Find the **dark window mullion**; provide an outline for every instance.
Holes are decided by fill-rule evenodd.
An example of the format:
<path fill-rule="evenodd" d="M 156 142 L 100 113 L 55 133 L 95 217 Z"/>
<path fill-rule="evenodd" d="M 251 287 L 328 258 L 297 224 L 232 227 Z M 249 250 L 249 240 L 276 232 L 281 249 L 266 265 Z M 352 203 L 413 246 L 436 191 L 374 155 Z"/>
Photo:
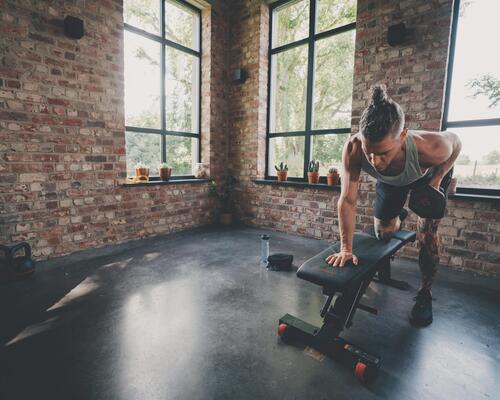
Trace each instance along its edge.
<path fill-rule="evenodd" d="M 164 41 L 165 45 L 166 45 L 182 52 L 185 53 L 198 57 L 200 57 L 200 52 L 191 49 L 168 39 L 164 39 Z"/>
<path fill-rule="evenodd" d="M 315 44 L 314 36 L 315 30 L 316 6 L 316 0 L 310 0 L 309 32 L 308 45 L 308 65 L 307 86 L 306 109 L 306 128 L 304 162 L 304 178 L 307 178 L 307 168 L 311 158 L 311 137 L 308 133 L 311 131 L 312 125 L 312 111 L 313 95 L 314 73 L 314 66 Z"/>
<path fill-rule="evenodd" d="M 198 30 L 199 40 L 198 44 L 199 48 L 198 65 L 198 89 L 197 93 L 198 107 L 198 163 L 202 162 L 201 161 L 201 103 L 201 98 L 202 76 L 202 70 L 201 65 L 202 61 L 201 57 L 202 45 L 202 37 L 201 12 L 197 9 L 198 15 Z"/>
<path fill-rule="evenodd" d="M 199 57 L 201 56 L 201 51 L 197 51 L 190 48 L 177 43 L 163 37 L 164 36 L 160 37 L 154 34 L 152 34 L 146 31 L 128 24 L 124 23 L 124 29 L 129 32 L 136 34 L 140 36 L 162 44 L 163 45 L 167 45 L 180 51 L 184 53 Z M 164 24 L 162 21 L 162 30 Z M 162 8 L 162 12 L 164 12 L 163 7 Z M 200 30 L 201 32 L 201 25 Z M 163 6 L 163 0 L 162 3 Z M 164 33 L 161 34 L 164 35 Z"/>
<path fill-rule="evenodd" d="M 356 22 L 352 22 L 352 23 L 337 27 L 330 30 L 321 32 L 314 35 L 314 39 L 317 40 L 323 39 L 332 36 L 350 31 L 356 29 Z"/>
<path fill-rule="evenodd" d="M 145 38 L 147 38 L 156 42 L 162 43 L 163 42 L 162 38 L 157 35 L 151 33 L 142 29 L 126 23 L 124 23 L 124 30 L 136 34 Z"/>
<path fill-rule="evenodd" d="M 126 126 L 125 129 L 126 131 L 142 133 L 151 134 L 160 134 L 162 133 L 161 129 L 148 128 L 142 127 Z"/>
<path fill-rule="evenodd" d="M 500 118 L 492 118 L 490 119 L 480 119 L 472 120 L 450 121 L 444 121 L 443 125 L 443 129 L 450 127 L 474 127 L 491 126 L 495 126 L 500 125 Z"/>
<path fill-rule="evenodd" d="M 305 38 L 300 40 L 283 45 L 270 50 L 270 52 L 272 55 L 280 53 L 300 46 L 303 45 L 307 44 L 309 40 L 308 38 Z"/>
<path fill-rule="evenodd" d="M 450 97 L 451 93 L 451 87 L 453 72 L 453 68 L 455 52 L 456 40 L 458 25 L 458 20 L 460 8 L 460 0 L 455 0 L 453 9 L 452 20 L 452 26 L 450 39 L 450 43 L 448 55 L 448 60 L 447 81 L 445 91 L 445 98 L 443 114 L 442 121 L 442 130 L 446 129 L 447 122 L 448 118 Z"/>
<path fill-rule="evenodd" d="M 162 162 L 167 162 L 166 157 L 166 143 L 165 132 L 166 128 L 165 105 L 165 60 L 166 54 L 165 47 L 165 43 L 162 43 L 161 50 L 161 91 L 160 100 L 161 114 L 160 112 L 161 120 L 161 127 L 162 131 L 161 142 L 161 147 L 162 151 L 161 158 Z M 165 0 L 160 0 L 161 16 L 161 33 L 162 41 L 165 37 Z"/>
<path fill-rule="evenodd" d="M 199 134 L 196 133 L 186 132 L 175 131 L 165 130 L 164 133 L 169 136 L 187 137 L 194 138 L 199 138 Z"/>
<path fill-rule="evenodd" d="M 269 163 L 270 151 L 270 122 L 271 118 L 270 114 L 271 108 L 271 91 L 272 59 L 272 43 L 273 37 L 272 37 L 274 4 L 269 11 L 269 18 L 268 57 L 268 75 L 267 98 L 266 131 L 266 142 L 265 165 L 265 178 L 269 180 L 270 174 L 270 167 Z"/>

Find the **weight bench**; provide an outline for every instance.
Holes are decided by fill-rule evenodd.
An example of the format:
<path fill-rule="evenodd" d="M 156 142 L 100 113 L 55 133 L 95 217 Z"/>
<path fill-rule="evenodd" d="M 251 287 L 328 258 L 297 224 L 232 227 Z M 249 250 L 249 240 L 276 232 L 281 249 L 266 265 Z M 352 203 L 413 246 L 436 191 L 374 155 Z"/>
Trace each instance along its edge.
<path fill-rule="evenodd" d="M 285 343 L 299 342 L 307 344 L 323 353 L 331 356 L 352 368 L 356 377 L 363 381 L 368 381 L 377 375 L 381 362 L 380 357 L 373 355 L 351 344 L 338 336 L 344 328 L 349 328 L 352 324 L 353 317 L 357 308 L 377 315 L 377 310 L 361 303 L 361 299 L 372 280 L 378 274 L 378 282 L 387 283 L 397 287 L 404 287 L 404 283 L 397 281 L 396 286 L 390 278 L 390 261 L 392 256 L 408 242 L 413 242 L 416 238 L 415 232 L 401 230 L 394 233 L 388 241 L 377 240 L 373 234 L 367 233 L 354 233 L 353 249 L 358 258 L 358 266 L 350 264 L 343 267 L 333 267 L 325 262 L 326 257 L 340 250 L 339 241 L 307 261 L 297 270 L 297 277 L 322 286 L 323 294 L 329 296 L 319 314 L 325 319 L 321 329 L 286 313 L 279 321 L 278 334 Z"/>

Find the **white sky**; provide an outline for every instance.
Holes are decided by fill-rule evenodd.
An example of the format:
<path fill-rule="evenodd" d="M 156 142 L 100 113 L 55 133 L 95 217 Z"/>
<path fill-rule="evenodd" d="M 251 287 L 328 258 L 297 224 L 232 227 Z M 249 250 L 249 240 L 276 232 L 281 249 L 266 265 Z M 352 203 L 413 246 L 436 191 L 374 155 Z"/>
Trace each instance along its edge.
<path fill-rule="evenodd" d="M 160 66 L 152 66 L 146 59 L 139 59 L 133 56 L 137 48 L 142 47 L 148 55 L 160 64 L 160 44 L 150 39 L 144 38 L 139 35 L 125 31 L 124 33 L 125 73 L 125 115 L 128 117 L 137 116 L 146 111 L 155 110 L 160 113 Z"/>
<path fill-rule="evenodd" d="M 466 9 L 463 17 L 460 17 L 458 27 L 448 121 L 489 118 L 500 118 L 500 104 L 492 109 L 488 107 L 489 101 L 485 96 L 478 96 L 475 100 L 469 96 L 474 92 L 465 85 L 472 79 L 488 73 L 500 79 L 500 50 L 497 42 L 500 38 L 500 0 L 475 0 Z M 154 99 L 160 96 L 160 73 L 159 68 L 151 67 L 147 61 L 130 57 L 134 49 L 140 46 L 159 61 L 160 51 L 158 43 L 125 31 L 125 102 L 126 116 L 137 115 L 145 111 L 157 108 L 159 113 L 159 102 L 155 104 Z M 463 145 L 462 152 L 468 155 L 473 160 L 480 160 L 487 153 L 494 149 L 500 150 L 500 127 L 486 127 L 482 128 L 450 129 L 460 135 Z"/>
<path fill-rule="evenodd" d="M 493 108 L 487 107 L 490 103 L 486 96 L 479 96 L 475 99 L 468 96 L 474 93 L 472 89 L 466 86 L 469 81 L 484 74 L 491 74 L 500 80 L 500 53 L 497 41 L 500 37 L 500 24 L 498 20 L 500 13 L 500 0 L 475 0 L 467 7 L 463 16 L 459 18 L 452 82 L 450 97 L 449 121 L 492 118 L 500 118 L 500 104 Z M 459 134 L 463 144 L 462 153 L 469 155 L 472 161 L 479 160 L 490 151 L 495 149 L 500 150 L 500 126 L 495 127 L 469 128 L 450 128 L 449 130 Z"/>

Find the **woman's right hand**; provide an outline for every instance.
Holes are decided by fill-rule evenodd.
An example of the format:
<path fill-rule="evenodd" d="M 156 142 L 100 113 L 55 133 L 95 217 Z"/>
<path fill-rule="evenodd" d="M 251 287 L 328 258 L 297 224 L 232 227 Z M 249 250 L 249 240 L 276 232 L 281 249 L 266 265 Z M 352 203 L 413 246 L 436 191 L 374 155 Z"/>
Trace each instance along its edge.
<path fill-rule="evenodd" d="M 358 259 L 352 252 L 348 252 L 348 251 L 343 250 L 339 252 L 331 255 L 326 258 L 326 262 L 331 265 L 337 267 L 344 267 L 347 262 L 351 260 L 354 265 L 358 265 Z"/>

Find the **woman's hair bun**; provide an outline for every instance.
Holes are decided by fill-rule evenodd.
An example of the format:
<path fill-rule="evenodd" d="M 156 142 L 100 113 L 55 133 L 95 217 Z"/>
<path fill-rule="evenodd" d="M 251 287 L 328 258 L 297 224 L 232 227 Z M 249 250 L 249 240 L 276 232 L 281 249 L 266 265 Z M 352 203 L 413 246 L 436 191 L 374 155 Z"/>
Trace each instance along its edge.
<path fill-rule="evenodd" d="M 376 105 L 387 102 L 388 99 L 387 94 L 387 89 L 385 85 L 383 84 L 378 84 L 371 87 L 371 104 Z"/>

